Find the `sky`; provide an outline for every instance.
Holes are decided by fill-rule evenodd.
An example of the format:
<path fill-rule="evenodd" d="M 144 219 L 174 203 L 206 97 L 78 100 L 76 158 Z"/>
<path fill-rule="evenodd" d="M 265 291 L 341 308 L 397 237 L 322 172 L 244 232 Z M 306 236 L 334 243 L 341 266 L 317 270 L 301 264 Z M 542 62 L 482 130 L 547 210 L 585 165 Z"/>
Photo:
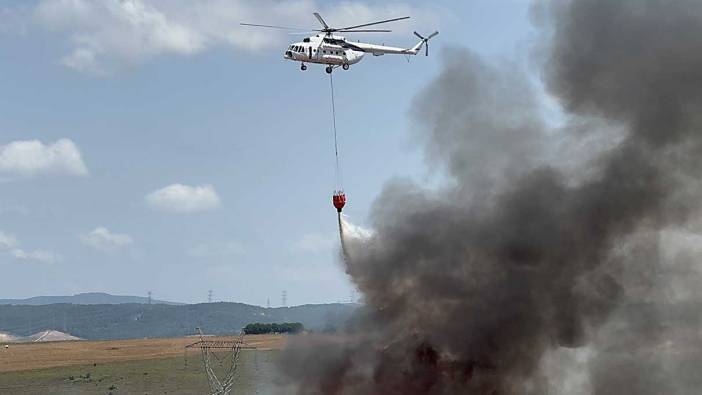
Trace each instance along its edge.
<path fill-rule="evenodd" d="M 373 203 L 386 181 L 406 177 L 428 186 L 442 183 L 442 171 L 426 166 L 421 141 L 413 134 L 412 99 L 438 75 L 444 50 L 466 46 L 490 61 L 529 62 L 529 48 L 535 35 L 526 0 L 422 1 L 387 2 L 383 1 L 161 0 L 3 0 L 0 4 L 0 270 L 3 280 L 0 299 L 96 292 L 139 295 L 152 291 L 154 298 L 192 303 L 205 302 L 210 289 L 215 300 L 279 306 L 285 289 L 288 305 L 348 301 L 355 293 L 339 259 L 338 230 L 330 196 L 335 188 L 329 78 L 320 65 L 312 65 L 303 73 L 298 64 L 281 58 L 285 47 L 301 38 L 274 31 L 239 26 L 240 22 L 319 28 L 312 12 L 319 11 L 331 26 L 349 25 L 407 15 L 412 19 L 392 24 L 393 33 L 357 35 L 352 39 L 409 47 L 417 42 L 411 31 L 441 33 L 430 42 L 430 57 L 368 56 L 348 71 L 335 70 L 334 77 L 343 184 L 349 200 L 345 212 L 353 223 L 368 225 Z"/>

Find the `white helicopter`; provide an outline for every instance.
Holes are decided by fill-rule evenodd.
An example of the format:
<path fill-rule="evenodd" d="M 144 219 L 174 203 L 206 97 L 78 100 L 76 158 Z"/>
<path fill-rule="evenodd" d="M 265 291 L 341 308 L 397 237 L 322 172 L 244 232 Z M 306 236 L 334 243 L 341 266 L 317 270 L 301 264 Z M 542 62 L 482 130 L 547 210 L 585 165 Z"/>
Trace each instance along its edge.
<path fill-rule="evenodd" d="M 422 47 L 426 46 L 425 55 L 428 56 L 428 40 L 439 34 L 437 30 L 429 36 L 424 37 L 415 31 L 414 34 L 421 40 L 411 48 L 404 48 L 349 41 L 344 37 L 335 35 L 336 32 L 361 33 L 392 32 L 391 30 L 381 29 L 359 29 L 366 27 L 410 18 L 408 16 L 341 28 L 330 28 L 320 14 L 315 12 L 314 15 L 322 25 L 323 29 L 312 29 L 308 31 L 323 33 L 304 38 L 301 42 L 292 43 L 284 53 L 284 59 L 301 62 L 301 70 L 307 70 L 307 63 L 327 64 L 326 72 L 331 74 L 334 68 L 342 67 L 345 71 L 349 69 L 350 65 L 360 62 L 366 53 L 370 53 L 375 56 L 381 56 L 387 54 L 414 55 L 418 54 Z M 308 30 L 303 29 L 279 26 L 242 23 L 240 25 L 287 30 Z"/>

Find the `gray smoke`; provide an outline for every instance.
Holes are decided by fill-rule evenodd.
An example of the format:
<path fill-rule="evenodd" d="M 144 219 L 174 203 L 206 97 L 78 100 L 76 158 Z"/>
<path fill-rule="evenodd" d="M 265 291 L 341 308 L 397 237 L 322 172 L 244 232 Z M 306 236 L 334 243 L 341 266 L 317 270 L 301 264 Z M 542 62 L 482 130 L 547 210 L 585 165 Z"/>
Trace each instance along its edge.
<path fill-rule="evenodd" d="M 552 129 L 543 119 L 541 101 L 524 70 L 514 63 L 488 64 L 466 49 L 445 52 L 443 72 L 417 97 L 414 110 L 429 161 L 446 169 L 453 182 L 443 190 L 429 190 L 402 179 L 387 184 L 372 212 L 374 235 L 366 240 L 347 240 L 346 270 L 365 296 L 367 310 L 347 336 L 293 342 L 282 358 L 284 390 L 305 394 L 542 394 L 547 393 L 694 394 L 702 384 L 698 371 L 702 368 L 699 253 L 694 247 L 701 192 L 697 181 L 702 127 L 702 4 L 699 0 L 657 1 L 580 0 L 543 3 L 534 7 L 547 41 L 542 76 L 547 89 L 564 108 L 566 123 Z M 584 152 L 573 173 L 573 152 L 562 147 L 577 147 Z M 568 376 L 586 372 L 577 389 Z M 610 144 L 586 144 L 593 135 Z"/>

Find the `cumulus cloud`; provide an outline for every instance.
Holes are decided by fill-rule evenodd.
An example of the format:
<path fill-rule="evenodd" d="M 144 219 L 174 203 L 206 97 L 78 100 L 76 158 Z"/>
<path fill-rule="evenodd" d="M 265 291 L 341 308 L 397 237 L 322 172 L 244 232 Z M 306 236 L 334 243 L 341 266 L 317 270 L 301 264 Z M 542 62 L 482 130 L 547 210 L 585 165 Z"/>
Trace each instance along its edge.
<path fill-rule="evenodd" d="M 9 254 L 11 256 L 19 260 L 50 264 L 59 261 L 60 257 L 56 254 L 47 251 L 37 250 L 30 251 L 19 248 L 20 243 L 15 236 L 4 232 L 0 230 L 0 252 Z"/>
<path fill-rule="evenodd" d="M 16 176 L 30 177 L 40 175 L 61 175 L 84 176 L 88 175 L 88 171 L 83 161 L 78 147 L 69 139 L 61 139 L 52 144 L 45 144 L 37 140 L 15 141 L 5 145 L 0 145 L 0 173 Z"/>
<path fill-rule="evenodd" d="M 132 237 L 126 234 L 113 233 L 104 227 L 98 227 L 91 232 L 79 236 L 80 239 L 84 244 L 97 249 L 107 251 L 113 250 L 128 246 L 133 243 Z"/>
<path fill-rule="evenodd" d="M 220 199 L 212 185 L 190 186 L 176 183 L 152 192 L 145 197 L 147 204 L 153 208 L 165 211 L 183 213 L 205 211 L 217 208 L 221 205 Z"/>
<path fill-rule="evenodd" d="M 415 24 L 431 25 L 427 29 L 433 28 L 437 21 L 435 12 L 399 3 L 388 4 L 357 2 L 344 2 L 340 4 L 324 4 L 309 0 L 294 0 L 283 2 L 272 0 L 205 0 L 201 1 L 175 0 L 166 1 L 154 0 L 41 0 L 34 11 L 35 21 L 47 29 L 66 35 L 71 43 L 70 52 L 64 55 L 61 63 L 76 70 L 105 75 L 114 65 L 136 63 L 162 54 L 191 55 L 217 46 L 248 50 L 271 48 L 289 41 L 290 37 L 283 31 L 242 27 L 240 22 L 301 26 L 307 29 L 320 27 L 311 14 L 318 10 L 333 26 L 346 26 L 393 17 L 410 15 L 415 19 L 414 23 L 404 22 L 393 25 L 393 31 L 409 36 Z"/>

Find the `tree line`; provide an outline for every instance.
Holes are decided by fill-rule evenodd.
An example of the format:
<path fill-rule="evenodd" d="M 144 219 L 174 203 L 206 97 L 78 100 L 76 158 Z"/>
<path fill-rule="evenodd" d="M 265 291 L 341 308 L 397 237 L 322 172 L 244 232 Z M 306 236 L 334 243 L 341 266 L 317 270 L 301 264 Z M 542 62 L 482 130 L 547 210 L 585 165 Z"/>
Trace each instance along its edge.
<path fill-rule="evenodd" d="M 259 334 L 282 333 L 289 333 L 293 334 L 302 332 L 304 328 L 303 324 L 298 322 L 294 322 L 292 323 L 250 323 L 245 326 L 243 330 L 245 334 Z"/>

